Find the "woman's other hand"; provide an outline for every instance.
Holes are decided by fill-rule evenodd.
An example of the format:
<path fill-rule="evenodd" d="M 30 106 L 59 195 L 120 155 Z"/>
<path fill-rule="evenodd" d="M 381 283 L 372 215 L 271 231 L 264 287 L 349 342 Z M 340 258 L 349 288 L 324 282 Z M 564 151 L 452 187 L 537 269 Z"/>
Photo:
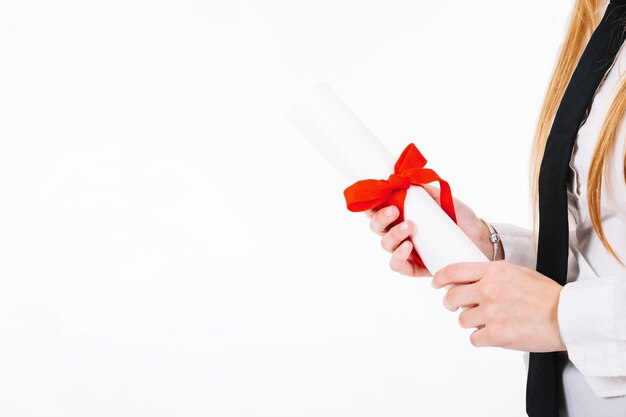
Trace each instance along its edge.
<path fill-rule="evenodd" d="M 566 350 L 559 334 L 558 317 L 558 305 L 562 286 L 539 272 L 504 261 L 496 262 L 468 262 L 451 264 L 436 272 L 433 279 L 433 285 L 436 289 L 452 285 L 444 297 L 444 306 L 452 311 L 463 308 L 459 316 L 459 322 L 462 328 L 477 328 L 470 336 L 471 343 L 476 346 L 490 346 L 530 352 L 549 352 Z"/>
<path fill-rule="evenodd" d="M 433 275 L 427 270 L 419 266 L 409 258 L 413 245 L 409 238 L 413 230 L 414 225 L 407 220 L 390 228 L 390 224 L 394 222 L 399 216 L 399 209 L 394 206 L 388 206 L 377 211 L 371 210 L 364 213 L 370 218 L 370 226 L 371 230 L 381 236 L 381 247 L 391 254 L 390 267 L 393 271 L 412 277 L 427 277 Z M 458 225 L 463 231 L 480 249 L 489 260 L 493 257 L 493 246 L 489 240 L 489 231 L 487 227 L 476 215 L 473 210 L 458 199 L 454 198 L 454 204 Z M 425 185 L 424 188 L 435 200 L 439 204 L 440 200 L 439 193 L 439 188 L 431 185 Z M 499 250 L 499 259 L 503 258 L 503 250 Z"/>

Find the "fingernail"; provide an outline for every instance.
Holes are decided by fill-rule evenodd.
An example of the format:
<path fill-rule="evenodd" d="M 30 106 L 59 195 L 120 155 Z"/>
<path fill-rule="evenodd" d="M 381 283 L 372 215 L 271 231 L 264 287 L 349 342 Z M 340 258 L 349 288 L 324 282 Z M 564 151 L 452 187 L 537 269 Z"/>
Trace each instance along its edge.
<path fill-rule="evenodd" d="M 393 209 L 392 207 L 388 207 L 385 211 L 385 215 L 388 217 L 391 217 L 393 214 Z"/>
<path fill-rule="evenodd" d="M 409 241 L 407 241 L 402 244 L 402 249 L 406 251 L 407 250 L 410 248 L 411 244 Z"/>
<path fill-rule="evenodd" d="M 403 222 L 400 227 L 401 230 L 405 231 L 409 229 L 408 223 L 407 222 Z"/>

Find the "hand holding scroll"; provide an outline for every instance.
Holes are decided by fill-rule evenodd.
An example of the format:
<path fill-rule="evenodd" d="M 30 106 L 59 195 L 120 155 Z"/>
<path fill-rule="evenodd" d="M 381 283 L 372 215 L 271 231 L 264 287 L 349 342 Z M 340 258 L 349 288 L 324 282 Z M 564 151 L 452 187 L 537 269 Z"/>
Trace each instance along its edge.
<path fill-rule="evenodd" d="M 389 206 L 378 210 L 369 210 L 364 213 L 370 218 L 370 227 L 373 232 L 381 236 L 381 247 L 391 254 L 389 265 L 392 270 L 401 274 L 414 277 L 428 277 L 433 276 L 429 271 L 416 263 L 410 256 L 413 246 L 410 238 L 414 225 L 410 220 L 391 226 L 397 220 L 399 213 L 398 207 Z M 490 260 L 493 254 L 493 247 L 489 240 L 489 231 L 485 224 L 479 219 L 471 208 L 458 199 L 454 197 L 454 206 L 456 211 L 457 223 L 462 230 L 483 253 Z M 425 189 L 433 199 L 439 203 L 439 189 L 431 185 L 423 185 Z M 504 251 L 500 251 L 500 260 Z"/>

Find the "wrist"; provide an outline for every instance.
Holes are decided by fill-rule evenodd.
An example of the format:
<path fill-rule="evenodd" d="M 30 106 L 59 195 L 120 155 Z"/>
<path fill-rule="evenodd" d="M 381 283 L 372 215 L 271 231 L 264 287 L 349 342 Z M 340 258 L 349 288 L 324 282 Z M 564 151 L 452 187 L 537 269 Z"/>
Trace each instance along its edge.
<path fill-rule="evenodd" d="M 566 349 L 561 332 L 559 324 L 558 314 L 560 298 L 561 293 L 563 286 L 556 284 L 554 291 L 553 302 L 551 308 L 550 317 L 550 321 L 552 324 L 555 344 L 554 351 L 565 351 Z"/>
<path fill-rule="evenodd" d="M 481 218 L 477 218 L 474 230 L 473 239 L 472 239 L 483 253 L 489 260 L 504 260 L 505 258 L 504 248 L 498 232 L 491 225 Z"/>
<path fill-rule="evenodd" d="M 468 234 L 468 236 L 480 250 L 489 260 L 493 254 L 493 249 L 489 241 L 489 231 L 483 221 L 478 218 L 477 217 L 472 228 Z"/>

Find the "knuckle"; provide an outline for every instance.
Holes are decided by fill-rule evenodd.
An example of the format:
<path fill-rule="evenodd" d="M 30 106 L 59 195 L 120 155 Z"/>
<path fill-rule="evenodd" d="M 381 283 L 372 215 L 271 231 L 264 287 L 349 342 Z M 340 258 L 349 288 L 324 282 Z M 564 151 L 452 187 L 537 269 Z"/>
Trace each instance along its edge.
<path fill-rule="evenodd" d="M 386 251 L 390 251 L 389 243 L 388 241 L 389 239 L 388 234 L 384 234 L 386 235 L 383 235 L 380 241 L 380 244 L 382 248 Z"/>
<path fill-rule="evenodd" d="M 370 228 L 376 233 L 380 235 L 384 234 L 386 232 L 386 228 L 388 224 L 385 220 L 382 210 L 377 211 L 372 217 L 370 221 Z"/>
<path fill-rule="evenodd" d="M 393 251 L 393 242 L 391 236 L 389 236 L 389 233 L 385 233 L 381 239 L 380 240 L 380 246 L 385 250 L 390 253 L 394 252 Z"/>
<path fill-rule="evenodd" d="M 389 232 L 388 233 L 395 238 L 398 238 L 401 234 L 400 228 L 400 224 L 394 224 L 393 226 L 389 228 Z"/>
<path fill-rule="evenodd" d="M 448 265 L 435 272 L 435 273 L 433 277 L 436 282 L 443 286 L 444 285 L 448 282 L 450 274 L 450 270 L 451 266 L 449 265 Z"/>
<path fill-rule="evenodd" d="M 399 225 L 396 225 L 383 235 L 383 248 L 389 252 L 393 252 L 402 242 L 406 237 L 403 232 L 399 229 Z"/>
<path fill-rule="evenodd" d="M 399 225 L 395 225 L 389 229 L 387 233 L 393 241 L 394 240 L 400 240 Z"/>
<path fill-rule="evenodd" d="M 376 222 L 376 216 L 373 216 L 370 220 L 369 226 L 372 231 L 376 233 L 378 232 L 378 230 Z"/>
<path fill-rule="evenodd" d="M 482 307 L 484 316 L 486 323 L 487 321 L 490 325 L 494 325 L 492 324 L 497 321 L 498 317 L 498 316 L 495 310 L 496 310 L 494 306 L 490 304 L 487 305 L 483 306 Z"/>
<path fill-rule="evenodd" d="M 373 232 L 380 235 L 384 234 L 385 230 L 385 228 L 380 221 L 378 217 L 380 217 L 378 215 L 374 216 L 373 216 L 371 221 L 370 222 L 370 227 Z"/>
<path fill-rule="evenodd" d="M 467 311 L 463 311 L 465 312 L 461 312 L 458 317 L 458 322 L 461 328 L 465 328 L 463 329 L 469 328 L 469 321 L 467 315 Z"/>
<path fill-rule="evenodd" d="M 392 253 L 392 258 L 394 258 L 399 265 L 405 264 L 411 255 L 410 254 L 404 247 L 400 246 L 398 246 Z"/>
<path fill-rule="evenodd" d="M 479 293 L 481 297 L 485 300 L 489 301 L 497 299 L 499 290 L 497 285 L 494 285 L 491 281 L 487 280 L 485 281 L 481 281 L 481 285 L 479 287 Z"/>
<path fill-rule="evenodd" d="M 447 286 L 450 280 L 450 275 L 448 270 L 446 269 L 449 267 L 445 267 L 437 271 L 436 271 L 433 277 L 433 281 L 439 286 L 437 287 L 442 287 Z"/>
<path fill-rule="evenodd" d="M 384 214 L 384 210 L 379 210 L 381 211 L 377 212 L 375 216 L 377 225 L 379 226 L 380 230 L 384 231 L 385 230 L 393 223 L 394 219 L 393 217 L 389 217 Z"/>
<path fill-rule="evenodd" d="M 447 292 L 444 297 L 444 301 L 449 305 L 456 306 L 455 302 L 457 298 L 457 291 L 456 287 L 451 287 Z"/>
<path fill-rule="evenodd" d="M 399 271 L 399 266 L 397 260 L 392 256 L 389 261 L 389 266 L 392 271 L 397 272 Z"/>
<path fill-rule="evenodd" d="M 479 288 L 479 292 L 482 299 L 487 300 L 491 300 L 492 294 L 492 290 L 491 285 L 487 283 L 483 283 Z"/>
<path fill-rule="evenodd" d="M 462 271 L 462 269 L 461 265 L 454 263 L 449 265 L 446 268 L 446 275 L 451 276 L 457 275 L 458 273 Z"/>
<path fill-rule="evenodd" d="M 470 335 L 470 343 L 475 347 L 480 347 L 480 343 L 478 334 L 480 333 L 477 330 Z"/>

